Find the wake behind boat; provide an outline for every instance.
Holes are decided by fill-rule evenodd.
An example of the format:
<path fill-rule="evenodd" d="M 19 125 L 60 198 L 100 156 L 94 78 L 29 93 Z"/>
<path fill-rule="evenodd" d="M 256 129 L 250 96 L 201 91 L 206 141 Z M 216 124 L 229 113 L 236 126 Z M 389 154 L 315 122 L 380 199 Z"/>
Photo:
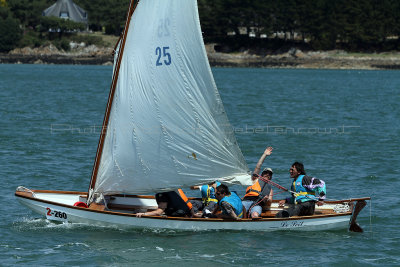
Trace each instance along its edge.
<path fill-rule="evenodd" d="M 116 48 L 113 78 L 88 192 L 74 192 L 31 190 L 20 186 L 15 193 L 21 203 L 52 220 L 122 227 L 141 227 L 195 230 L 223 229 L 238 230 L 308 229 L 317 230 L 345 227 L 351 221 L 352 229 L 357 231 L 356 217 L 368 198 L 327 202 L 324 206 L 316 208 L 316 215 L 287 218 L 273 218 L 281 208 L 275 201 L 270 211 L 263 213 L 261 218 L 234 221 L 210 218 L 190 218 L 155 216 L 136 217 L 133 213 L 151 211 L 158 207 L 153 196 L 142 195 L 157 192 L 164 192 L 196 185 L 208 184 L 217 180 L 226 184 L 251 185 L 250 171 L 235 138 L 212 75 L 203 42 L 197 9 L 197 2 L 193 0 L 131 0 L 124 31 Z"/>

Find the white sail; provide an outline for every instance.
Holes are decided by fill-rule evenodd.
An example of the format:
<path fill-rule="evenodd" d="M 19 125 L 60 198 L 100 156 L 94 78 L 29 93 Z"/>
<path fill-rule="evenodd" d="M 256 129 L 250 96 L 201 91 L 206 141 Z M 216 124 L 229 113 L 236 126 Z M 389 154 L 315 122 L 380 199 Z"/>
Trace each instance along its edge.
<path fill-rule="evenodd" d="M 237 143 L 225 112 L 209 66 L 202 38 L 197 9 L 197 2 L 193 0 L 140 0 L 131 20 L 122 59 L 106 137 L 94 191 L 95 194 L 131 193 L 138 194 L 163 191 L 207 183 L 216 180 L 228 183 L 249 184 L 249 170 Z"/>

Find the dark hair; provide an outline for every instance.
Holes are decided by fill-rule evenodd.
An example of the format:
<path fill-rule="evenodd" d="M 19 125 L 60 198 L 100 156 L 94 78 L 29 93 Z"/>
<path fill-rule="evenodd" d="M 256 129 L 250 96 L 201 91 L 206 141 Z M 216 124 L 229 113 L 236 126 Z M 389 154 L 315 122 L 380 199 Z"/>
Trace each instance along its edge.
<path fill-rule="evenodd" d="M 223 194 L 229 195 L 230 193 L 229 189 L 226 185 L 222 184 L 220 185 L 217 187 L 216 186 L 216 191 Z"/>
<path fill-rule="evenodd" d="M 295 167 L 298 172 L 302 175 L 306 175 L 306 173 L 304 169 L 304 165 L 303 164 L 299 162 L 296 162 L 292 164 L 292 167 Z"/>

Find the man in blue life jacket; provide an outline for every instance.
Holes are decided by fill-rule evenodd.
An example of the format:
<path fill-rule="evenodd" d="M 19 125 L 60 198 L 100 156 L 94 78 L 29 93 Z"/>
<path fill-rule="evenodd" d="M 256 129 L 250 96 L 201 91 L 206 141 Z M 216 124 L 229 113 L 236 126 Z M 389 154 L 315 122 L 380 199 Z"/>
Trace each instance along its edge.
<path fill-rule="evenodd" d="M 303 163 L 298 162 L 294 162 L 289 170 L 290 174 L 290 177 L 294 179 L 291 188 L 292 196 L 285 199 L 279 201 L 279 206 L 284 207 L 285 203 L 294 204 L 287 209 L 281 211 L 276 214 L 276 217 L 282 217 L 301 216 L 314 215 L 315 205 L 316 203 L 319 207 L 324 204 L 324 200 L 326 196 L 326 187 L 324 181 L 321 180 L 314 177 L 306 176 Z"/>
<path fill-rule="evenodd" d="M 214 210 L 213 217 L 231 219 L 238 220 L 243 218 L 243 206 L 241 200 L 238 195 L 234 192 L 230 192 L 227 186 L 221 183 L 216 189 L 215 195 L 218 201 L 218 208 Z M 217 213 L 220 209 L 221 213 Z"/>
<path fill-rule="evenodd" d="M 215 209 L 217 206 L 218 201 L 215 196 L 216 187 L 220 185 L 221 185 L 221 183 L 217 181 L 212 182 L 212 183 L 200 186 L 192 186 L 191 189 L 194 190 L 199 189 L 201 193 L 202 198 L 201 202 L 200 200 L 190 200 L 190 203 L 192 203 L 194 212 L 195 212 L 195 217 L 206 217 L 212 213 Z"/>

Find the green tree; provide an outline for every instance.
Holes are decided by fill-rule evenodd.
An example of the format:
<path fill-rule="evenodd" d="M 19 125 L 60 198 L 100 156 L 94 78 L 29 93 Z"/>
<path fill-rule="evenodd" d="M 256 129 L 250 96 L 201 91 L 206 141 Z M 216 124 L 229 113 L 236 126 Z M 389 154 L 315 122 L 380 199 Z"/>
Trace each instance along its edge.
<path fill-rule="evenodd" d="M 394 34 L 393 26 L 396 25 L 395 14 L 393 12 L 394 2 L 390 0 L 369 0 L 361 17 L 364 30 L 363 31 L 363 37 L 362 42 L 366 44 L 375 45 L 379 45 L 385 42 L 389 36 Z"/>
<path fill-rule="evenodd" d="M 342 8 L 341 3 L 346 0 L 339 0 L 331 2 L 326 0 L 316 0 L 314 1 L 307 1 L 306 9 L 309 10 L 307 19 L 302 22 L 302 27 L 308 34 L 310 38 L 311 44 L 314 49 L 322 50 L 335 49 L 336 47 L 336 42 L 340 34 L 340 29 L 343 27 L 344 23 L 343 17 L 341 12 Z"/>
<path fill-rule="evenodd" d="M 218 0 L 212 0 L 214 1 L 206 0 L 198 0 L 198 7 L 202 30 L 204 39 L 212 41 L 217 37 L 226 36 L 226 29 L 221 21 L 220 13 L 222 9 L 222 1 Z"/>
<path fill-rule="evenodd" d="M 248 0 L 220 0 L 220 8 L 219 12 L 220 22 L 224 27 L 222 30 L 226 36 L 226 32 L 234 32 L 238 37 L 240 34 L 240 27 L 246 27 L 248 23 L 246 23 L 248 19 L 246 15 L 248 14 Z"/>
<path fill-rule="evenodd" d="M 96 0 L 95 4 L 92 0 L 75 0 L 76 4 L 80 5 L 83 8 L 88 12 L 89 22 L 89 28 L 96 31 L 102 30 L 104 26 L 106 33 L 117 35 L 120 35 L 124 27 L 127 11 L 129 6 L 130 0 Z"/>
<path fill-rule="evenodd" d="M 71 20 L 64 19 L 51 16 L 49 17 L 45 17 L 45 16 L 41 18 L 40 24 L 37 28 L 42 32 L 56 32 L 58 33 L 60 38 L 64 33 L 69 33 L 85 29 L 85 25 L 82 23 L 75 22 Z"/>
<path fill-rule="evenodd" d="M 258 13 L 256 17 L 258 21 L 257 24 L 259 25 L 260 29 L 260 33 L 264 33 L 268 35 L 272 34 L 273 33 L 274 21 L 275 19 L 273 15 L 273 1 L 269 0 L 264 0 L 266 1 L 257 1 L 254 3 L 253 12 L 254 12 Z"/>
<path fill-rule="evenodd" d="M 20 24 L 18 20 L 12 17 L 12 14 L 8 8 L 3 6 L 4 7 L 0 7 L 0 37 L 1 35 L 0 42 L 0 52 L 7 52 L 13 49 L 21 38 L 21 31 L 19 25 Z"/>
<path fill-rule="evenodd" d="M 43 10 L 54 4 L 54 0 L 37 0 L 33 1 L 29 0 L 10 0 L 8 3 L 9 8 L 13 13 L 15 17 L 19 19 L 24 27 L 35 28 L 40 22 L 42 15 Z"/>
<path fill-rule="evenodd" d="M 397 50 L 399 50 L 400 48 L 400 1 L 393 0 L 392 13 L 393 19 L 396 23 L 393 24 L 391 28 L 393 33 L 393 35 L 397 37 Z"/>
<path fill-rule="evenodd" d="M 400 0 L 253 0 L 198 0 L 198 5 L 203 34 L 206 41 L 219 42 L 224 45 L 237 48 L 254 46 L 273 47 L 292 45 L 309 42 L 314 49 L 334 49 L 339 47 L 351 50 L 389 48 L 400 48 Z M 130 0 L 96 0 L 94 4 L 93 0 L 74 0 L 74 2 L 86 10 L 89 18 L 89 28 L 96 31 L 105 29 L 106 33 L 119 35 L 123 29 Z M 42 11 L 53 4 L 56 0 L 0 0 L 0 6 L 5 7 L 6 3 L 13 14 L 12 18 L 2 17 L 2 25 L 7 18 L 7 23 L 15 25 L 15 18 L 18 18 L 23 29 L 35 36 L 31 31 L 36 29 L 45 32 L 46 27 L 49 28 L 50 22 L 42 22 Z M 254 30 L 259 33 L 285 33 L 285 39 L 265 40 L 251 38 L 247 35 L 240 35 L 239 29 L 247 28 L 247 33 Z M 67 32 L 76 27 L 68 24 L 58 24 L 57 29 Z M 227 33 L 234 31 L 236 35 L 228 38 Z M 300 39 L 294 39 L 296 33 L 302 34 Z M 37 34 L 38 38 L 46 36 Z"/>

